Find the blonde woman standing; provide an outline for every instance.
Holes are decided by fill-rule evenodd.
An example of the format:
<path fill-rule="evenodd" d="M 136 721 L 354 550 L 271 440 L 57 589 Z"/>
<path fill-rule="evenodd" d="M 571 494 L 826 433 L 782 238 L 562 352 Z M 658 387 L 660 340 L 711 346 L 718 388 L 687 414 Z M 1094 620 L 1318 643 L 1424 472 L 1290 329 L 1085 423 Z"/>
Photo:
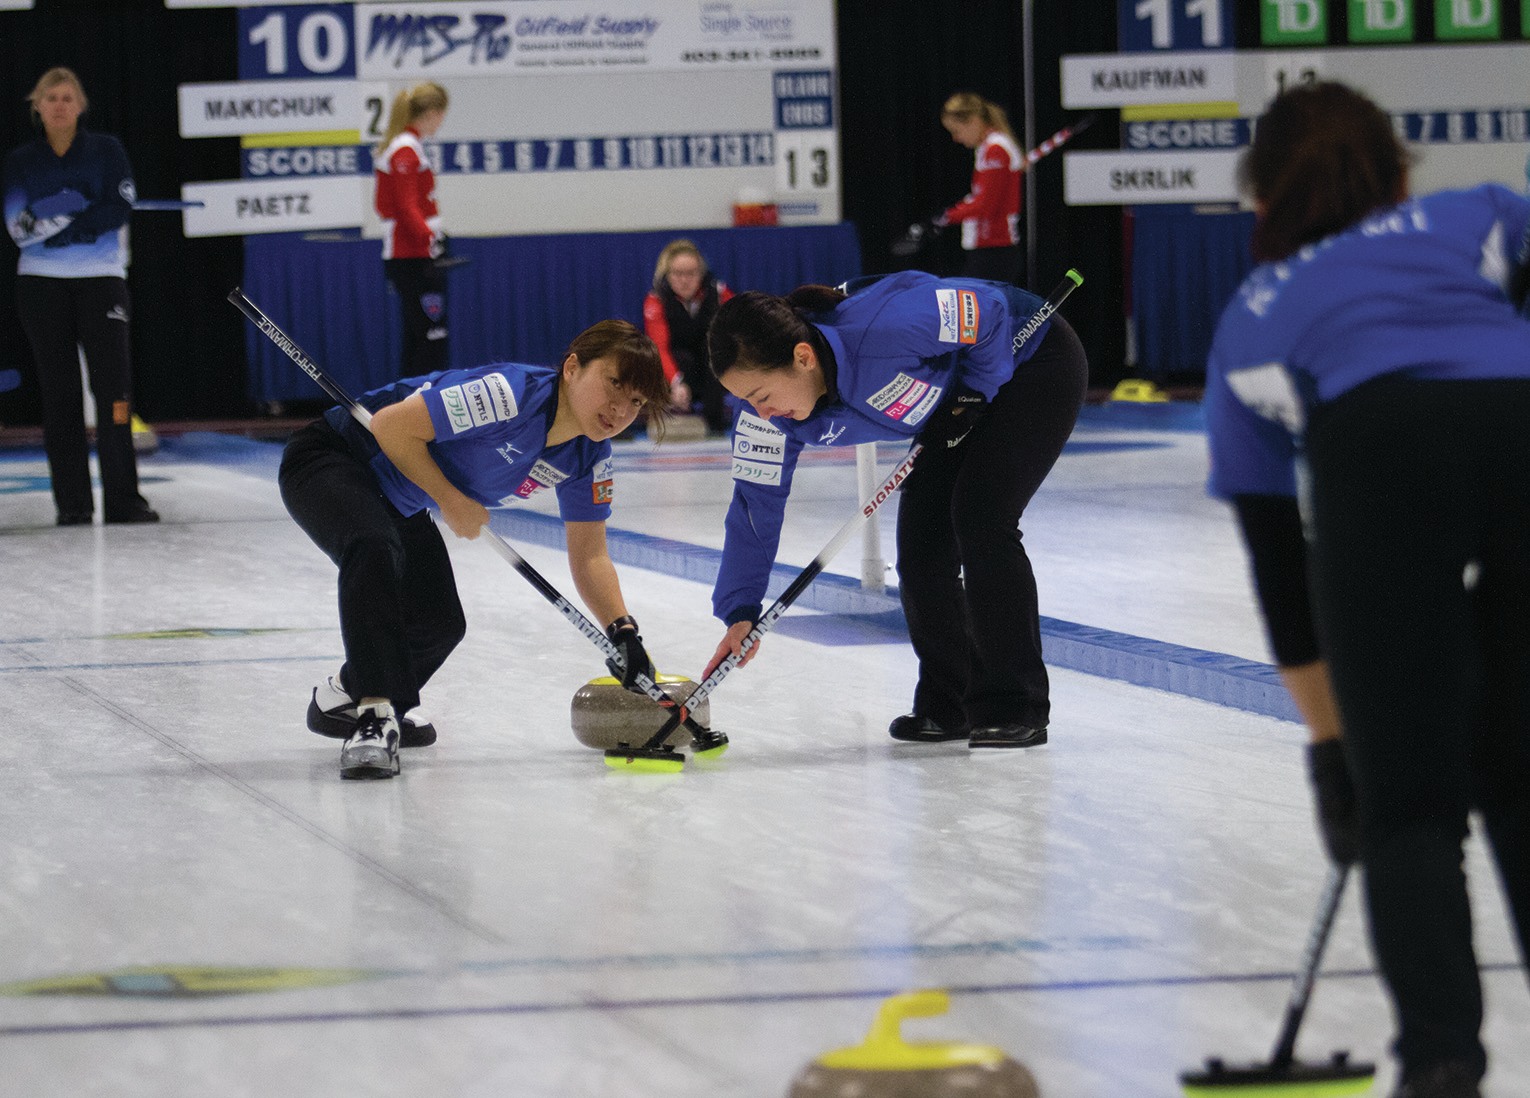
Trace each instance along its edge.
<path fill-rule="evenodd" d="M 89 132 L 78 124 L 89 105 L 80 81 L 72 70 L 58 66 L 44 73 L 28 97 L 39 134 L 10 153 L 4 167 L 4 210 L 7 229 L 20 250 L 16 286 L 17 311 L 34 353 L 43 404 L 45 444 L 59 526 L 91 524 L 94 511 L 79 359 L 82 348 L 96 407 L 96 443 L 102 484 L 104 519 L 107 523 L 152 523 L 160 517 L 141 496 L 132 437 L 131 381 L 125 227 L 137 196 L 128 159 L 120 142 L 112 136 Z"/>
<path fill-rule="evenodd" d="M 939 227 L 960 222 L 965 255 L 962 276 L 1015 284 L 1021 271 L 1019 219 L 1025 161 L 1003 108 L 972 92 L 958 92 L 945 102 L 940 120 L 957 144 L 975 151 L 974 168 L 969 193 L 934 219 Z"/>
<path fill-rule="evenodd" d="M 445 240 L 436 199 L 434 176 L 422 142 L 436 134 L 445 118 L 449 99 L 446 90 L 434 82 L 423 82 L 397 94 L 392 106 L 387 130 L 375 153 L 374 170 L 376 181 L 375 208 L 384 225 L 383 258 L 386 277 L 398 294 L 403 322 L 403 349 L 400 373 L 406 376 L 446 369 L 448 331 L 445 275 L 434 262 L 445 252 Z"/>

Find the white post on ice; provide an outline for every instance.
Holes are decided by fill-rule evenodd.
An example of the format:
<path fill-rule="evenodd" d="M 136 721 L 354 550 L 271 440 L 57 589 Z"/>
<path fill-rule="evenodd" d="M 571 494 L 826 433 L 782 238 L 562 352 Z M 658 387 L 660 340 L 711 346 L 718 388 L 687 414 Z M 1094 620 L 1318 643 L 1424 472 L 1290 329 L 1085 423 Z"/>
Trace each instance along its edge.
<path fill-rule="evenodd" d="M 873 520 L 865 525 L 862 538 L 863 551 L 861 576 L 863 588 L 880 594 L 885 591 L 886 564 L 881 551 L 879 525 L 873 515 Z M 856 445 L 857 477 L 857 495 L 861 500 L 866 498 L 878 487 L 876 443 L 864 443 Z"/>

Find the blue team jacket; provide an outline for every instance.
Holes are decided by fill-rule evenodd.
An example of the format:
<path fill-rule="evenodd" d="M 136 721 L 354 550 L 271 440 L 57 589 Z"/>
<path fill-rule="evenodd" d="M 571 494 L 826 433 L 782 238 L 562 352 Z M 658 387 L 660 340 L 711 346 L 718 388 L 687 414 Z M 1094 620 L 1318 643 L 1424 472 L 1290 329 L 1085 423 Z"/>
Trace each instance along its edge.
<path fill-rule="evenodd" d="M 1041 297 L 1014 287 L 973 279 L 942 279 L 914 270 L 883 278 L 811 320 L 830 348 L 836 369 L 835 388 L 805 420 L 763 419 L 744 409 L 737 412 L 732 432 L 734 492 L 726 518 L 722 560 L 713 595 L 714 614 L 729 624 L 758 618 L 779 543 L 780 530 L 798 456 L 805 445 L 842 446 L 874 441 L 911 441 L 929 417 L 959 385 L 991 399 L 1021 364 L 1034 354 L 1052 321 L 1045 321 L 1017 353 L 1012 347 L 1015 335 L 1044 303 Z"/>
<path fill-rule="evenodd" d="M 556 492 L 563 521 L 607 521 L 614 493 L 610 442 L 596 442 L 583 435 L 549 448 L 546 441 L 557 405 L 556 369 L 501 362 L 469 369 L 453 369 L 401 380 L 366 394 L 357 401 L 371 412 L 419 393 L 428 408 L 437 437 L 427 448 L 450 482 L 467 496 L 492 509 L 523 501 L 548 488 Z M 349 439 L 354 450 L 369 456 L 371 468 L 388 500 L 406 517 L 435 505 L 428 495 L 394 466 L 366 430 L 339 406 L 324 414 L 329 424 Z"/>
<path fill-rule="evenodd" d="M 42 135 L 10 152 L 4 165 L 4 215 L 8 232 L 21 250 L 17 274 L 65 278 L 126 277 L 125 227 L 137 196 L 126 152 L 116 138 L 80 129 L 63 157 L 57 156 Z"/>
<path fill-rule="evenodd" d="M 1295 496 L 1297 454 L 1309 407 L 1330 400 L 1367 381 L 1392 373 L 1426 379 L 1530 377 L 1530 321 L 1515 313 L 1505 289 L 1525 246 L 1530 200 L 1498 184 L 1407 200 L 1278 262 L 1263 264 L 1249 274 L 1221 317 L 1208 360 L 1204 407 L 1211 455 L 1210 494 L 1223 498 L 1246 494 Z"/>

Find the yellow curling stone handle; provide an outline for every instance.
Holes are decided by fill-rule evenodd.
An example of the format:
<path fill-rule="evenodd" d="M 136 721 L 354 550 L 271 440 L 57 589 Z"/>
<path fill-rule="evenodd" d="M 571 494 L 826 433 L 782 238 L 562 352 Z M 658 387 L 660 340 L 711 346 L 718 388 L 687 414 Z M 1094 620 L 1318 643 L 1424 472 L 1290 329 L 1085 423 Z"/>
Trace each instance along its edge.
<path fill-rule="evenodd" d="M 901 1035 L 901 1023 L 905 1018 L 939 1016 L 949 1010 L 949 995 L 941 990 L 922 990 L 892 996 L 882 1004 L 862 1045 L 829 1051 L 816 1059 L 816 1063 L 826 1068 L 866 1070 L 929 1070 L 974 1065 L 993 1065 L 1006 1059 L 1006 1054 L 996 1047 L 959 1042 L 905 1042 Z"/>

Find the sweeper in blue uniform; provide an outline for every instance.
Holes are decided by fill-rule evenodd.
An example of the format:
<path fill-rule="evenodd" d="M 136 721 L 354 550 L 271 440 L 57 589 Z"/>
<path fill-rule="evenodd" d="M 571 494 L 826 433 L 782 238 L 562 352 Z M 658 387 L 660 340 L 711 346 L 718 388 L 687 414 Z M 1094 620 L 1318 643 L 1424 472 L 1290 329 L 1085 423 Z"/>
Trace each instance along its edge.
<path fill-rule="evenodd" d="M 1208 364 L 1205 404 L 1211 452 L 1211 491 L 1237 507 L 1276 661 L 1314 735 L 1309 757 L 1324 838 L 1334 861 L 1362 865 L 1373 949 L 1397 1016 L 1401 1080 L 1394 1098 L 1477 1098 L 1487 1059 L 1480 1035 L 1484 1003 L 1472 943 L 1472 914 L 1462 863 L 1469 811 L 1480 811 L 1524 955 L 1530 955 L 1530 430 L 1530 323 L 1515 308 L 1516 268 L 1524 266 L 1530 200 L 1498 184 L 1409 198 L 1409 157 L 1385 112 L 1345 84 L 1322 82 L 1285 93 L 1261 117 L 1242 172 L 1258 216 L 1253 241 L 1256 266 L 1221 317 Z"/>
<path fill-rule="evenodd" d="M 610 442 L 644 409 L 661 416 L 669 393 L 653 342 L 626 321 L 607 320 L 578 335 L 557 368 L 501 363 L 410 378 L 366 394 L 357 402 L 371 413 L 370 432 L 339 406 L 295 435 L 285 450 L 279 474 L 281 494 L 291 516 L 339 567 L 340 622 L 347 662 L 310 700 L 309 726 L 319 733 L 343 738 L 341 777 L 388 778 L 399 772 L 398 747 L 434 743 L 434 727 L 407 714 L 419 704 L 419 692 L 463 637 L 466 626 L 440 524 L 462 538 L 475 539 L 489 520 L 489 511 L 553 491 L 565 526 L 570 570 L 581 598 L 625 659 L 611 670 L 631 690 L 638 674 L 655 675 L 607 550 L 605 527 L 614 493 Z"/>
<path fill-rule="evenodd" d="M 1077 336 L 1059 315 L 1026 329 L 1043 304 L 1040 296 L 1003 284 L 906 272 L 879 279 L 849 296 L 824 286 L 801 287 L 786 298 L 749 291 L 721 306 L 708 334 L 712 368 L 725 388 L 753 409 L 737 415 L 733 428 L 734 494 L 727 516 L 723 558 L 713 597 L 714 611 L 728 627 L 707 671 L 736 653 L 759 617 L 799 454 L 804 446 L 916 440 L 924 446 L 902 490 L 896 525 L 901 600 L 920 669 L 911 712 L 892 720 L 888 733 L 899 741 L 932 742 L 967 739 L 972 748 L 1025 748 L 1046 743 L 1050 711 L 1047 674 L 1042 659 L 1036 584 L 1018 529 L 1025 507 L 1053 466 L 1074 426 L 1087 384 L 1087 362 Z M 758 652 L 757 644 L 741 654 L 745 663 Z"/>

